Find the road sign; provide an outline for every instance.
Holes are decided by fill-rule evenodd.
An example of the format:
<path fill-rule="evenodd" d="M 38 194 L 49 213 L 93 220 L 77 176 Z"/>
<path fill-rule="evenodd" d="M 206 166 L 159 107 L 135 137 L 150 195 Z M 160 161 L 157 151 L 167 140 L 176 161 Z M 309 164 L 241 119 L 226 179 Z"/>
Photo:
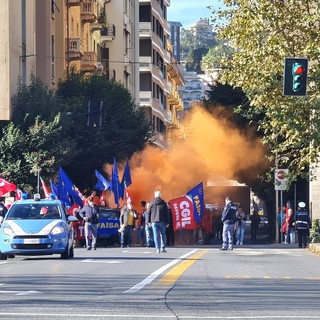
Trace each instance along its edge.
<path fill-rule="evenodd" d="M 276 169 L 275 172 L 275 190 L 285 190 L 287 189 L 288 179 L 289 170 L 287 169 Z"/>

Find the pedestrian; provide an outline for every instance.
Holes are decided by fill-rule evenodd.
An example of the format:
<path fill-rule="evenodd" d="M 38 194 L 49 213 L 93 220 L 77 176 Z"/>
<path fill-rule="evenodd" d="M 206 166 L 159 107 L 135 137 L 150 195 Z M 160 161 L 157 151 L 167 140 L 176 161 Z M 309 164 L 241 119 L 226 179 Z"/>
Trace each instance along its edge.
<path fill-rule="evenodd" d="M 1 201 L 0 204 L 0 225 L 3 220 L 8 210 L 3 201 Z"/>
<path fill-rule="evenodd" d="M 293 243 L 294 225 L 294 216 L 292 208 L 288 208 L 286 214 L 285 221 L 283 229 L 284 232 L 285 244 L 288 244 Z"/>
<path fill-rule="evenodd" d="M 150 221 L 152 224 L 153 233 L 156 250 L 157 253 L 163 252 L 167 252 L 166 249 L 166 237 L 165 232 L 169 222 L 168 212 L 168 208 L 167 204 L 161 197 L 161 192 L 157 190 L 154 194 L 154 200 L 150 204 Z"/>
<path fill-rule="evenodd" d="M 236 216 L 237 208 L 235 204 L 232 201 L 231 197 L 227 196 L 225 199 L 225 205 L 224 209 L 222 213 L 221 220 L 223 224 L 222 240 L 223 240 L 222 246 L 221 250 L 233 250 L 233 237 L 234 227 L 236 220 Z"/>
<path fill-rule="evenodd" d="M 237 241 L 236 245 L 243 245 L 245 232 L 245 224 L 246 216 L 241 206 L 239 206 L 236 215 L 237 220 L 236 221 L 235 228 L 236 226 Z"/>
<path fill-rule="evenodd" d="M 173 222 L 173 218 L 171 209 L 169 203 L 168 204 L 168 211 L 169 221 L 168 226 L 166 229 L 166 245 L 169 246 L 174 246 L 175 242 L 175 238 Z"/>
<path fill-rule="evenodd" d="M 136 234 L 136 245 L 139 246 L 144 246 L 145 244 L 145 218 L 143 214 L 145 205 L 143 208 L 142 203 L 140 203 L 142 208 L 142 211 L 139 213 L 137 213 L 137 217 L 135 226 Z"/>
<path fill-rule="evenodd" d="M 282 231 L 282 226 L 284 222 L 285 218 L 285 208 L 281 207 L 278 210 L 277 222 L 278 226 L 278 237 L 279 241 L 277 242 L 282 243 L 284 240 L 284 233 Z"/>
<path fill-rule="evenodd" d="M 295 215 L 295 226 L 298 236 L 298 242 L 299 248 L 306 248 L 307 246 L 307 238 L 308 232 L 311 227 L 311 222 L 310 218 L 309 213 L 306 209 L 306 205 L 305 202 L 299 202 L 298 205 L 298 209 Z"/>
<path fill-rule="evenodd" d="M 250 216 L 251 224 L 251 238 L 252 240 L 256 240 L 257 233 L 259 225 L 261 221 L 261 219 L 257 210 L 253 210 L 253 214 Z"/>
<path fill-rule="evenodd" d="M 154 243 L 154 239 L 153 234 L 152 225 L 150 221 L 150 203 L 146 203 L 145 201 L 141 201 L 141 205 L 142 205 L 144 209 L 143 213 L 145 220 L 145 227 L 146 243 L 146 247 L 155 247 Z"/>
<path fill-rule="evenodd" d="M 98 207 L 101 205 L 100 199 L 98 195 L 97 197 L 96 191 L 94 189 L 91 194 L 85 199 L 85 204 L 87 204 L 89 199 L 92 198 L 93 198 L 94 205 Z"/>
<path fill-rule="evenodd" d="M 126 247 L 131 247 L 132 242 L 132 238 L 135 225 L 135 220 L 138 218 L 137 213 L 133 208 L 133 203 L 129 200 L 127 200 L 127 202 L 126 206 L 123 206 L 121 210 L 120 217 L 120 222 L 122 231 L 121 234 L 121 241 L 120 239 L 121 248 Z"/>
<path fill-rule="evenodd" d="M 87 250 L 91 250 L 92 247 L 95 251 L 96 249 L 97 235 L 97 228 L 99 209 L 98 207 L 94 205 L 94 200 L 91 196 L 88 200 L 88 204 L 85 205 L 79 212 L 79 216 L 83 219 L 85 223 L 84 227 L 85 233 L 86 246 Z"/>

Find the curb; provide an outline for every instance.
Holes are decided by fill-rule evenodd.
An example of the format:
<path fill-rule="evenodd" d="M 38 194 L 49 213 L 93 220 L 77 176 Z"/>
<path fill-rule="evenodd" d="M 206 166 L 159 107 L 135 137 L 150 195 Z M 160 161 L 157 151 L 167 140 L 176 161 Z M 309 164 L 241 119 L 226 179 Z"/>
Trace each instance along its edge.
<path fill-rule="evenodd" d="M 309 243 L 309 248 L 308 246 L 309 251 L 310 251 L 318 255 L 320 255 L 320 243 Z"/>

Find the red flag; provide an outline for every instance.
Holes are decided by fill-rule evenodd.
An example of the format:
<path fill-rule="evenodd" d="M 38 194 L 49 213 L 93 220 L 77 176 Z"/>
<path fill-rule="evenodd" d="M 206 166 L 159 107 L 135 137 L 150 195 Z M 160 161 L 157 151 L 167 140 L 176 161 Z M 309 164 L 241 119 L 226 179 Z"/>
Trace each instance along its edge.
<path fill-rule="evenodd" d="M 0 178 L 0 196 L 2 196 L 7 193 L 12 191 L 16 191 L 17 188 L 16 185 L 2 178 Z"/>
<path fill-rule="evenodd" d="M 195 229 L 197 225 L 195 220 L 194 217 L 194 208 L 192 200 L 187 196 L 177 198 L 169 201 L 169 203 L 172 213 L 174 230 L 187 229 L 191 230 Z"/>
<path fill-rule="evenodd" d="M 40 179 L 42 186 L 45 196 L 45 198 L 49 198 L 50 197 L 50 193 L 45 183 L 41 177 L 40 178 Z"/>
<path fill-rule="evenodd" d="M 16 190 L 16 195 L 15 200 L 21 200 L 22 196 L 22 191 L 19 189 Z"/>
<path fill-rule="evenodd" d="M 129 193 L 128 188 L 126 188 L 124 194 L 124 201 L 125 203 L 130 202 L 132 202 L 131 197 Z"/>

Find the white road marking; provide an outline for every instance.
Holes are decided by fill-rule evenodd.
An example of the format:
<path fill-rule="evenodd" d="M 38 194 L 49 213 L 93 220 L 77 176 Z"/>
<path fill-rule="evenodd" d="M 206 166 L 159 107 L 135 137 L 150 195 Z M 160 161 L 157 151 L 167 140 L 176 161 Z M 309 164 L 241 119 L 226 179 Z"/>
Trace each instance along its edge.
<path fill-rule="evenodd" d="M 4 291 L 0 291 L 0 294 L 12 294 L 20 296 L 23 295 L 38 294 L 42 292 L 32 290 L 26 291 L 16 291 L 2 290 Z"/>
<path fill-rule="evenodd" d="M 122 261 L 112 260 L 113 261 L 103 260 L 90 259 L 86 259 L 81 261 L 84 262 L 89 263 L 89 262 L 93 263 L 97 263 L 112 264 L 116 264 L 123 263 Z"/>
<path fill-rule="evenodd" d="M 199 249 L 195 249 L 184 255 L 174 260 L 163 266 L 155 271 L 142 281 L 129 289 L 129 290 L 124 291 L 123 293 L 134 293 L 138 291 L 148 284 L 149 284 L 153 281 L 162 273 L 174 265 L 180 262 L 185 258 L 195 253 Z"/>

